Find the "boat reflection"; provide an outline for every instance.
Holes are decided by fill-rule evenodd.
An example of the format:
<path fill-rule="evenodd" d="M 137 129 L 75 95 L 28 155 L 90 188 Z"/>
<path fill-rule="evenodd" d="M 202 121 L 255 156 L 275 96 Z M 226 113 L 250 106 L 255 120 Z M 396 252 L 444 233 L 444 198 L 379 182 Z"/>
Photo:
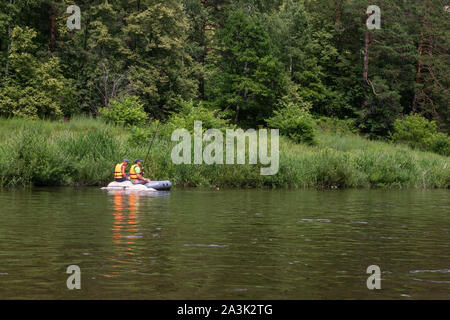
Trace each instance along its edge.
<path fill-rule="evenodd" d="M 110 259 L 113 263 L 112 268 L 114 269 L 109 274 L 105 274 L 105 277 L 111 277 L 119 275 L 120 270 L 135 273 L 136 271 L 135 267 L 137 260 L 135 259 L 136 251 L 135 253 L 137 239 L 142 238 L 142 236 L 139 232 L 139 218 L 138 214 L 139 198 L 139 194 L 133 193 L 128 194 L 120 191 L 108 192 L 113 195 L 113 226 L 112 224 L 113 254 Z M 127 265 L 126 269 L 123 265 Z"/>
<path fill-rule="evenodd" d="M 140 252 L 143 248 L 143 244 L 139 241 L 143 238 L 143 234 L 140 230 L 140 219 L 139 214 L 142 213 L 139 209 L 140 205 L 148 207 L 148 202 L 156 198 L 167 197 L 171 192 L 149 192 L 115 191 L 108 190 L 108 194 L 113 197 L 113 206 L 112 210 L 113 218 L 111 232 L 112 230 L 112 255 L 108 259 L 112 264 L 112 270 L 108 270 L 104 276 L 109 278 L 124 274 L 135 273 L 137 268 L 141 263 Z"/>

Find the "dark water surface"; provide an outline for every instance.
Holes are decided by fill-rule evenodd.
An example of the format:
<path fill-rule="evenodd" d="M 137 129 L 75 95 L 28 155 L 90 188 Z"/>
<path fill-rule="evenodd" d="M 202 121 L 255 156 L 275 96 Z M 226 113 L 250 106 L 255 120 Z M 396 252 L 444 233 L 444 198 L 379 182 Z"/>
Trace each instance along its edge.
<path fill-rule="evenodd" d="M 30 190 L 0 190 L 0 298 L 75 299 L 380 299 L 450 299 L 450 190 L 347 190 L 343 191 L 285 190 L 223 190 L 177 189 L 169 193 L 137 194 L 115 193 L 93 188 L 37 188 Z M 381 290 L 367 290 L 368 265 L 379 265 L 382 272 Z M 81 290 L 68 290 L 66 269 L 70 264 L 81 267 Z"/>

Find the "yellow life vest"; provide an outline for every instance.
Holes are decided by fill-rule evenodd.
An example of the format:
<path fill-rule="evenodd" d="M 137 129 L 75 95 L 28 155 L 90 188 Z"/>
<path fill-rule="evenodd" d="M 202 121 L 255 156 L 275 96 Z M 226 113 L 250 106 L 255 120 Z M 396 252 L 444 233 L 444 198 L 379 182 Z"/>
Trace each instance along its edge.
<path fill-rule="evenodd" d="M 133 180 L 137 180 L 138 178 L 137 174 L 135 170 L 136 167 L 139 167 L 139 165 L 135 164 L 131 166 L 130 171 L 130 179 Z"/>
<path fill-rule="evenodd" d="M 122 172 L 122 163 L 117 163 L 119 164 L 116 164 L 114 172 L 114 179 L 121 179 L 123 177 Z"/>

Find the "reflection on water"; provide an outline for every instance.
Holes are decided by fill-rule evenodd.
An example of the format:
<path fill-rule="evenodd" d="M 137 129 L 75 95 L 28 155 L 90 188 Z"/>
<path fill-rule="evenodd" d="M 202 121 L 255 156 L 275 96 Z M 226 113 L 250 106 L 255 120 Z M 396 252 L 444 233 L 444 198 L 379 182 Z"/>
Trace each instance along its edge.
<path fill-rule="evenodd" d="M 352 190 L 342 191 L 286 190 L 227 190 L 217 191 L 193 189 L 143 193 L 99 190 L 95 188 L 41 188 L 30 190 L 0 190 L 0 201 L 9 205 L 0 211 L 0 298 L 163 299 L 327 299 L 446 299 L 450 298 L 450 219 L 449 190 L 415 191 Z M 65 287 L 67 265 L 79 265 L 82 271 L 82 290 L 70 291 Z M 374 264 L 379 265 L 382 272 L 382 290 L 369 291 L 366 286 L 366 268 Z"/>
<path fill-rule="evenodd" d="M 112 262 L 111 271 L 103 276 L 108 278 L 119 275 L 119 272 L 136 273 L 137 271 L 134 265 L 140 263 L 140 259 L 136 258 L 136 243 L 137 239 L 142 238 L 142 234 L 139 230 L 139 224 L 138 209 L 140 201 L 146 200 L 148 205 L 152 198 L 159 197 L 169 196 L 170 192 L 154 192 L 150 193 L 119 191 L 108 191 L 108 194 L 113 197 L 113 206 L 112 210 L 113 220 L 112 229 L 113 255 L 107 259 Z"/>
<path fill-rule="evenodd" d="M 137 218 L 137 194 L 131 194 L 127 195 L 119 191 L 113 193 L 114 200 L 113 217 L 114 217 L 112 229 L 113 235 L 114 255 L 109 259 L 114 262 L 113 268 L 118 270 L 118 264 L 123 264 L 128 263 L 127 256 L 133 255 L 133 249 L 135 248 L 134 239 L 138 237 L 137 232 L 138 223 Z M 114 271 L 110 274 L 105 274 L 104 277 L 111 277 L 114 275 L 118 275 L 118 271 Z M 137 272 L 132 267 L 128 272 Z"/>

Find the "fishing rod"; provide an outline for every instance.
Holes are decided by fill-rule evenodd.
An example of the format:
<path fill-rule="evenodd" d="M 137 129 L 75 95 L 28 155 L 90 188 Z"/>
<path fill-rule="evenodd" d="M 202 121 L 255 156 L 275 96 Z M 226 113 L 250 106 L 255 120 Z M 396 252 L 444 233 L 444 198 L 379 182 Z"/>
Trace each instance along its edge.
<path fill-rule="evenodd" d="M 148 157 L 154 141 L 156 137 L 158 131 L 159 123 L 160 123 L 157 119 L 157 124 L 154 135 L 153 136 L 152 140 L 150 144 L 145 158 L 144 157 L 144 161 L 145 165 L 146 165 Z"/>

